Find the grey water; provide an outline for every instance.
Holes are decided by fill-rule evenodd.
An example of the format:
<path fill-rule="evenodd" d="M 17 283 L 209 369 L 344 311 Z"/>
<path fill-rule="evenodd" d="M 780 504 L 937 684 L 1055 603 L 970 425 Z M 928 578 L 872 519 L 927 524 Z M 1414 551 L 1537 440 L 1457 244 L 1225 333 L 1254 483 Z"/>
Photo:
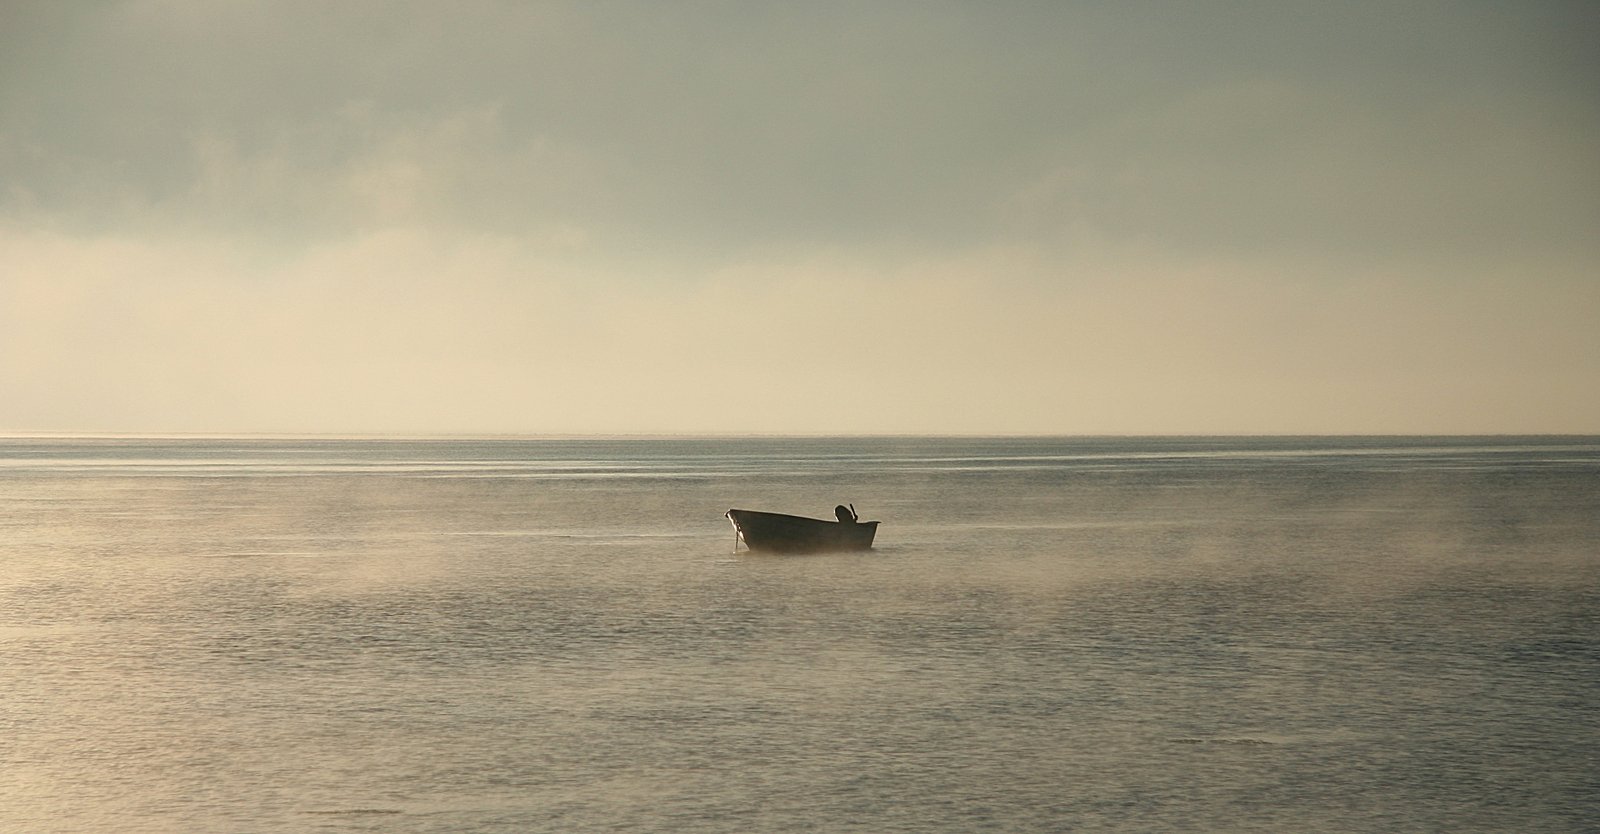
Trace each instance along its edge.
<path fill-rule="evenodd" d="M 578 438 L 419 439 L 14 437 L 0 440 L 0 832 L 1043 832 L 1047 831 L 1568 832 L 1600 830 L 1600 438 Z M 738 548 L 722 512 L 734 506 L 827 517 L 840 502 L 883 524 L 872 552 L 774 558 Z"/>

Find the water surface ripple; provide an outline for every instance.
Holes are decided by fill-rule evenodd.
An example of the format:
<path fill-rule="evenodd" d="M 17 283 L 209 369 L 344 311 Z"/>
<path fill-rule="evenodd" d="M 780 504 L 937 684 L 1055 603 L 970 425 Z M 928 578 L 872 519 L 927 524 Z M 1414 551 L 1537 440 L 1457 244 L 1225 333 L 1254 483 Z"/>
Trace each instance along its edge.
<path fill-rule="evenodd" d="M 1005 831 L 1593 831 L 1600 805 L 1600 438 L 1534 438 L 517 439 L 7 438 L 0 449 L 0 830 L 39 832 Z M 733 505 L 825 516 L 841 501 L 884 523 L 874 552 L 777 558 L 736 551 L 722 511 Z"/>

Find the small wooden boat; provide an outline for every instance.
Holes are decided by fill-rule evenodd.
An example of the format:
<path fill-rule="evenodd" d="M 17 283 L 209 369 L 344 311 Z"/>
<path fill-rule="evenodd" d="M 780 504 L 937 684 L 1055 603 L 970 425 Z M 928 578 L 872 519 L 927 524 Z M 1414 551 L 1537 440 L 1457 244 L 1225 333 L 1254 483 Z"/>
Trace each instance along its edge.
<path fill-rule="evenodd" d="M 784 553 L 866 550 L 871 548 L 879 521 L 860 522 L 852 507 L 836 507 L 837 522 L 783 514 L 737 509 L 731 509 L 725 514 L 737 532 L 736 544 L 740 539 L 753 551 Z"/>

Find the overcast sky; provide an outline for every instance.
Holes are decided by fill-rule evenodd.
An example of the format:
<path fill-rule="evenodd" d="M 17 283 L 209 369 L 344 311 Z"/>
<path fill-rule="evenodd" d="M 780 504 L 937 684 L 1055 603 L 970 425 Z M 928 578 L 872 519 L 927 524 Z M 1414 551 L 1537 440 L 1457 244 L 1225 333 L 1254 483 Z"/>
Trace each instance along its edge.
<path fill-rule="evenodd" d="M 1600 6 L 1593 3 L 288 2 L 282 1 L 0 2 L 0 432 L 1503 433 L 1600 432 Z"/>

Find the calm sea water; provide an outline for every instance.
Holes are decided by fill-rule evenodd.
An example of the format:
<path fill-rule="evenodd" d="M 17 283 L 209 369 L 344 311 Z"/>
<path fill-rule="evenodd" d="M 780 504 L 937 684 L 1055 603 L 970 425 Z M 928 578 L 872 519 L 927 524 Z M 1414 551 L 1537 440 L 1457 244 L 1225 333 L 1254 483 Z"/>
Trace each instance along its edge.
<path fill-rule="evenodd" d="M 0 439 L 0 830 L 23 832 L 497 832 L 1593 831 L 1600 828 L 1600 438 L 310 440 Z M 737 552 L 722 511 L 738 506 L 821 516 L 848 502 L 883 525 L 872 553 L 782 557 Z"/>

